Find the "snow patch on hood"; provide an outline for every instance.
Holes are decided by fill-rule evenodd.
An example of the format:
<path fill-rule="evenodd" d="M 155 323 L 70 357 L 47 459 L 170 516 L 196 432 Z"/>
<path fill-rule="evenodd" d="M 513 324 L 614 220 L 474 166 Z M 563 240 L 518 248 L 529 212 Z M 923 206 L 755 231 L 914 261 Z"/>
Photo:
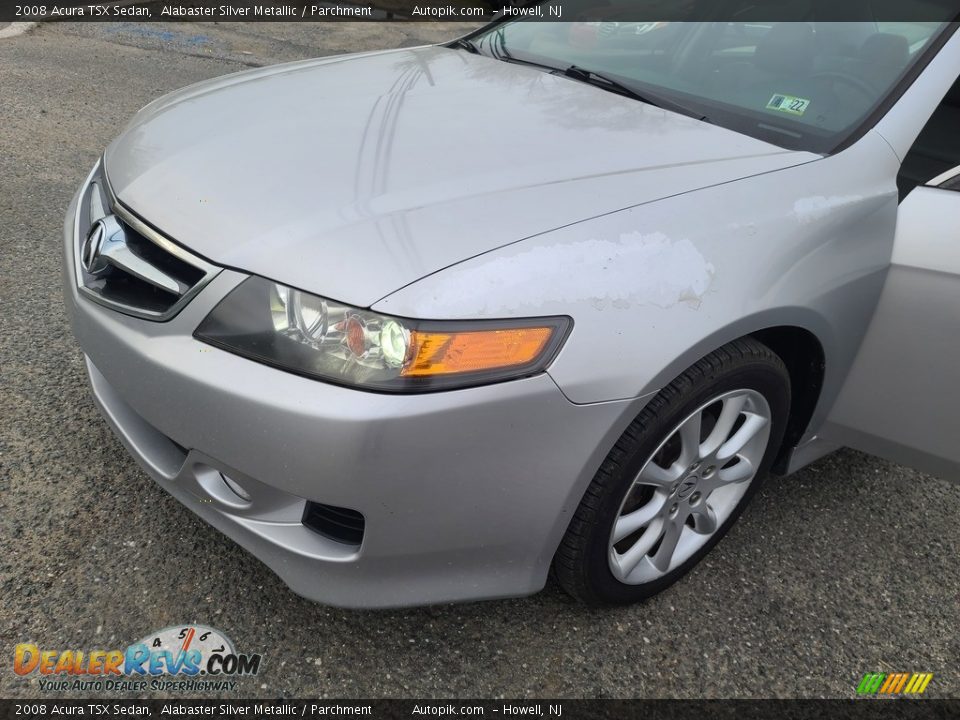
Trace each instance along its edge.
<path fill-rule="evenodd" d="M 616 240 L 588 239 L 554 247 L 538 246 L 507 256 L 494 257 L 444 272 L 434 282 L 432 294 L 438 305 L 453 313 L 481 309 L 482 314 L 496 314 L 506 309 L 495 305 L 496 298 L 510 298 L 511 307 L 534 308 L 549 303 L 569 303 L 588 302 L 597 310 L 623 310 L 635 305 L 650 305 L 666 308 L 682 303 L 698 308 L 711 283 L 715 269 L 689 239 L 673 240 L 661 232 L 647 233 L 633 232 L 623 234 Z"/>

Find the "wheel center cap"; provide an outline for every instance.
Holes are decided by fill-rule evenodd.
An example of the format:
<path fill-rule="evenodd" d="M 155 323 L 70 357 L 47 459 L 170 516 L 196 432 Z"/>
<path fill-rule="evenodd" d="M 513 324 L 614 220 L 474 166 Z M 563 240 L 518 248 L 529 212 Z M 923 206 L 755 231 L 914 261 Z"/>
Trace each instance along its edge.
<path fill-rule="evenodd" d="M 677 491 L 677 498 L 684 500 L 687 498 L 693 493 L 697 486 L 698 480 L 697 476 L 690 476 L 683 481 Z"/>

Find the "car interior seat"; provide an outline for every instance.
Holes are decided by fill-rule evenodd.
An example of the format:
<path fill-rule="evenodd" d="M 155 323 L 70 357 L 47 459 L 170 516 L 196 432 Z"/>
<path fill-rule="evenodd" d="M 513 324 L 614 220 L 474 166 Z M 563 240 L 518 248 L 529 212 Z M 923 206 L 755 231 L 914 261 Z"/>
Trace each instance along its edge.
<path fill-rule="evenodd" d="M 813 69 L 815 53 L 815 42 L 812 28 L 806 23 L 785 22 L 776 24 L 758 40 L 753 57 L 748 61 L 734 62 L 720 69 L 715 79 L 717 88 L 720 93 L 741 97 L 746 93 L 769 96 L 771 91 L 786 93 L 796 92 L 797 79 L 810 74 Z M 765 105 L 766 99 L 760 106 Z"/>
<path fill-rule="evenodd" d="M 852 69 L 857 75 L 880 92 L 887 90 L 905 69 L 909 61 L 909 43 L 904 36 L 888 33 L 876 33 L 866 38 L 858 54 Z"/>

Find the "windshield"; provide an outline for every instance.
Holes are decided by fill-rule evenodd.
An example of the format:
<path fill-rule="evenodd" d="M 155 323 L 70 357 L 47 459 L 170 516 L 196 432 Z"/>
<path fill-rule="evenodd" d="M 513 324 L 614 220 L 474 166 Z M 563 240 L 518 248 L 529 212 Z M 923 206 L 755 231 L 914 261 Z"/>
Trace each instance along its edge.
<path fill-rule="evenodd" d="M 826 153 L 837 147 L 883 102 L 947 25 L 936 22 L 791 22 L 750 21 L 748 5 L 737 22 L 550 22 L 519 20 L 499 23 L 471 39 L 481 53 L 503 60 L 536 64 L 563 72 L 574 66 L 584 72 L 570 73 L 571 81 L 590 82 L 613 92 L 632 89 L 638 98 L 785 147 Z M 594 6 L 597 0 L 563 1 L 564 17 L 577 16 L 570 8 Z M 606 3 L 611 17 L 616 17 L 617 1 Z"/>

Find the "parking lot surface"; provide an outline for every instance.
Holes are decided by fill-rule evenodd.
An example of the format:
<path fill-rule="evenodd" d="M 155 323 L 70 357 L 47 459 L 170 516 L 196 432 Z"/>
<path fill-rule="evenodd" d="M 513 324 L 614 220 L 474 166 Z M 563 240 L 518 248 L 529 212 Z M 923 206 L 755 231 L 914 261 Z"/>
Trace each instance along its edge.
<path fill-rule="evenodd" d="M 865 671 L 933 671 L 928 697 L 960 697 L 960 486 L 845 450 L 790 478 L 769 480 L 728 537 L 683 582 L 640 607 L 589 610 L 568 599 L 553 583 L 532 598 L 384 612 L 347 611 L 316 605 L 293 595 L 269 570 L 166 495 L 132 461 L 95 410 L 86 386 L 80 352 L 70 336 L 60 292 L 62 216 L 72 194 L 109 140 L 138 108 L 163 93 L 196 81 L 258 65 L 340 52 L 421 44 L 454 36 L 461 28 L 407 24 L 326 25 L 42 24 L 23 35 L 0 40 L 0 403 L 1 642 L 0 697 L 42 696 L 35 675 L 26 680 L 12 672 L 13 645 L 32 641 L 46 649 L 118 649 L 165 626 L 194 622 L 220 628 L 242 652 L 263 653 L 262 671 L 227 696 L 414 697 L 851 697 Z"/>

